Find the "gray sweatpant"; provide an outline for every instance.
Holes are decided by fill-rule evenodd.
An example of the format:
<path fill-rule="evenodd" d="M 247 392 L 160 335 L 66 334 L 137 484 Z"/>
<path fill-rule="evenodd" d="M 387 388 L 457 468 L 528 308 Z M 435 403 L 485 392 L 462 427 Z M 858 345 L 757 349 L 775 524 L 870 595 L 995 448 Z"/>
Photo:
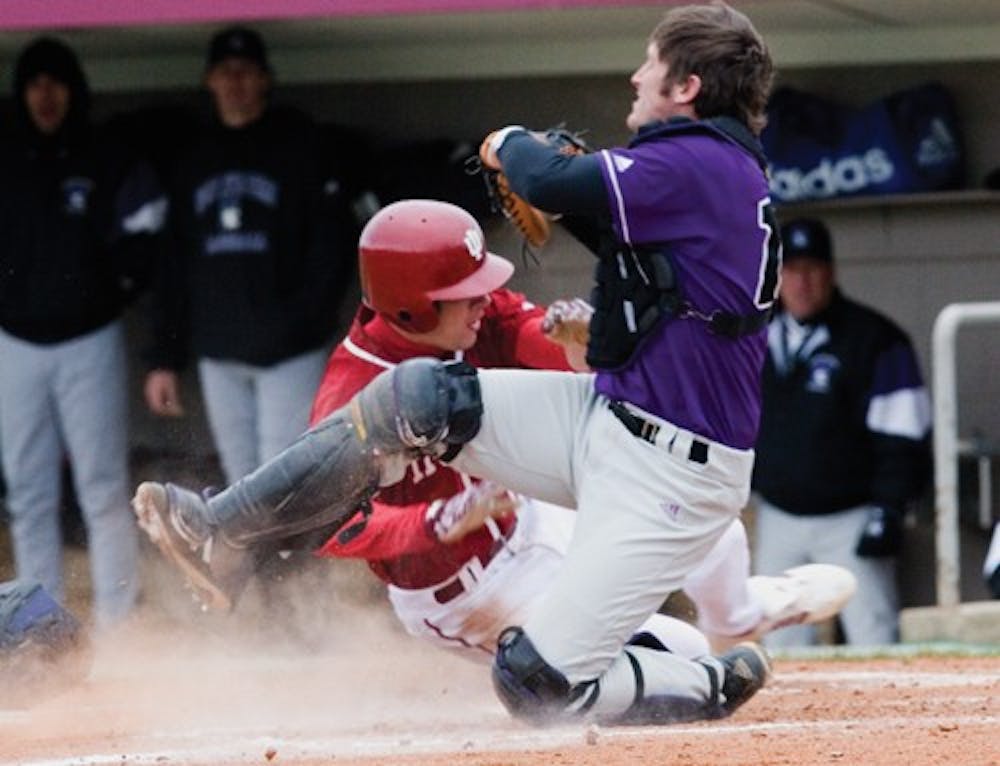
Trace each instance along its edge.
<path fill-rule="evenodd" d="M 287 447 L 307 429 L 312 402 L 324 370 L 328 353 L 326 349 L 317 349 L 266 367 L 256 366 L 234 361 L 201 359 L 197 366 L 210 427 L 228 484 L 233 484 Z"/>
<path fill-rule="evenodd" d="M 776 575 L 791 567 L 809 563 L 822 563 L 839 565 L 854 573 L 858 583 L 857 590 L 839 616 L 848 644 L 868 646 L 889 644 L 897 641 L 898 605 L 895 558 L 865 558 L 857 556 L 854 552 L 871 507 L 863 506 L 834 513 L 804 516 L 788 513 L 758 498 L 757 505 L 754 565 L 755 574 Z M 763 641 L 769 648 L 776 649 L 815 644 L 816 640 L 815 626 L 802 625 L 783 628 L 767 635 Z"/>
<path fill-rule="evenodd" d="M 41 583 L 55 599 L 64 600 L 61 533 L 59 516 L 62 464 L 68 458 L 87 533 L 95 618 L 98 626 L 107 626 L 126 616 L 135 603 L 138 588 L 136 527 L 128 502 L 130 485 L 127 456 L 127 416 L 125 339 L 121 321 L 65 342 L 43 345 L 26 342 L 0 330 L 0 440 L 17 573 L 19 580 Z"/>

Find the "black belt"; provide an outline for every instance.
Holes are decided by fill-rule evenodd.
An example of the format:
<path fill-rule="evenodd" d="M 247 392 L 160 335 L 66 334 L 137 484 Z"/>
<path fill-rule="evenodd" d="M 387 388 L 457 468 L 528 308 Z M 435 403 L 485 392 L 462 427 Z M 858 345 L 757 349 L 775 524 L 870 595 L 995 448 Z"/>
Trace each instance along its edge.
<path fill-rule="evenodd" d="M 468 562 L 465 563 L 450 581 L 433 591 L 433 597 L 438 604 L 446 604 L 463 594 L 467 590 L 460 576 L 461 569 L 465 567 Z M 516 528 L 516 519 L 505 537 L 502 533 L 500 537 L 495 538 L 489 550 L 484 553 L 477 553 L 476 556 L 484 570 L 504 547 Z"/>
<path fill-rule="evenodd" d="M 620 401 L 609 401 L 608 407 L 615 416 L 626 428 L 633 435 L 652 444 L 656 444 L 656 438 L 660 430 L 661 426 L 645 419 L 632 412 Z M 687 459 L 694 463 L 706 464 L 708 460 L 709 443 L 693 437 Z"/>

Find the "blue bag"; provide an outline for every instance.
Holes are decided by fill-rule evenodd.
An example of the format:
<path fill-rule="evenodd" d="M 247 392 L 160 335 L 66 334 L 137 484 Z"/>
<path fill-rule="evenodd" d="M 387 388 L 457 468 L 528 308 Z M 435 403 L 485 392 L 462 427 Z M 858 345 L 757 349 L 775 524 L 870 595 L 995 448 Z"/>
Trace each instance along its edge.
<path fill-rule="evenodd" d="M 912 193 L 960 188 L 964 181 L 964 156 L 954 101 L 946 88 L 934 82 L 890 95 L 858 110 L 787 87 L 774 92 L 768 110 L 768 125 L 760 137 L 769 161 L 772 198 L 777 202 L 791 202 L 849 196 Z"/>

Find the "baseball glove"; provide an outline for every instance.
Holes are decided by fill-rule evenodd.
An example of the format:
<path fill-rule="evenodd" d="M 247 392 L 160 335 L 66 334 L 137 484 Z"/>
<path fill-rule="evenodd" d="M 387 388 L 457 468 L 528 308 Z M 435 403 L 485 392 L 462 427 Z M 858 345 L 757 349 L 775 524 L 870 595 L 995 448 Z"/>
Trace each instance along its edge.
<path fill-rule="evenodd" d="M 489 134 L 481 144 L 477 165 L 483 175 L 490 200 L 494 210 L 503 214 L 521 234 L 529 247 L 540 248 L 548 241 L 551 231 L 549 215 L 533 206 L 510 189 L 509 182 L 502 170 L 496 151 L 509 129 L 503 129 Z M 560 126 L 541 132 L 531 132 L 534 139 L 556 146 L 563 154 L 579 154 L 590 151 L 578 132 L 573 133 Z"/>
<path fill-rule="evenodd" d="M 502 171 L 484 171 L 487 191 L 494 209 L 504 215 L 522 235 L 527 245 L 534 248 L 540 248 L 548 241 L 551 232 L 549 220 L 543 212 L 531 205 L 510 189 L 508 180 Z"/>

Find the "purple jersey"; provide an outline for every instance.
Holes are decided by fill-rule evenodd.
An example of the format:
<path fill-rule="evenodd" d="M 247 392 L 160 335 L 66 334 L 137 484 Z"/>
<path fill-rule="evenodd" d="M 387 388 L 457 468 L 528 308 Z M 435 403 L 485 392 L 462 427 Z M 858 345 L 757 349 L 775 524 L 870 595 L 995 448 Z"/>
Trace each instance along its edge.
<path fill-rule="evenodd" d="M 719 310 L 747 316 L 769 308 L 774 297 L 777 239 L 772 230 L 766 177 L 753 156 L 731 140 L 710 131 L 664 132 L 638 138 L 629 147 L 601 151 L 602 168 L 616 235 L 626 244 L 657 244 L 671 255 L 682 297 L 704 315 Z M 760 376 L 766 345 L 765 330 L 734 339 L 711 333 L 705 321 L 668 318 L 659 321 L 624 367 L 598 373 L 596 390 L 610 398 L 630 402 L 646 411 L 710 439 L 740 449 L 752 448 L 756 438 L 761 408 Z"/>

